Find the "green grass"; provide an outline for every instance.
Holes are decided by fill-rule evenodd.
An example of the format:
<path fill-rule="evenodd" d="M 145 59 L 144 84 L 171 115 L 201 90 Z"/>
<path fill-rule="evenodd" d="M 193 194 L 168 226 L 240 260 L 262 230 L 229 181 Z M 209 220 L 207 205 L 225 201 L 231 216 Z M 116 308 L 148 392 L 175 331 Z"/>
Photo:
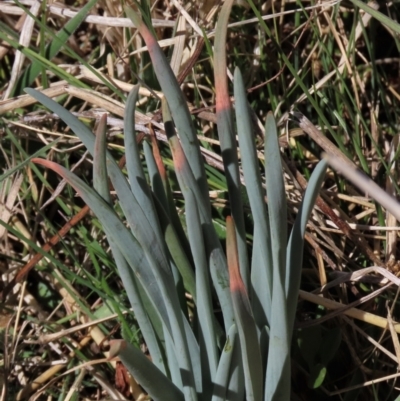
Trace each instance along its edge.
<path fill-rule="evenodd" d="M 387 180 L 392 179 L 393 195 L 399 195 L 397 166 L 398 152 L 389 161 L 389 149 L 398 134 L 399 108 L 398 9 L 396 3 L 381 8 L 378 15 L 359 0 L 332 5 L 323 13 L 319 7 L 309 9 L 310 3 L 300 1 L 278 4 L 267 10 L 250 1 L 233 7 L 229 22 L 243 22 L 229 29 L 226 44 L 228 69 L 233 74 L 236 65 L 241 69 L 255 121 L 264 125 L 268 109 L 274 112 L 282 145 L 289 134 L 289 143 L 282 147 L 282 157 L 288 168 L 285 172 L 289 226 L 293 223 L 303 191 L 296 174 L 309 178 L 323 149 L 304 132 L 294 137 L 299 124 L 287 113 L 300 110 L 345 155 L 384 188 L 389 188 Z M 70 169 L 84 157 L 76 172 L 85 182 L 92 183 L 92 160 L 78 142 L 73 142 L 65 135 L 73 135 L 61 120 L 37 103 L 21 107 L 16 98 L 27 84 L 34 88 L 46 87 L 66 80 L 65 85 L 91 89 L 108 97 L 102 112 L 112 111 L 112 99 L 124 102 L 128 94 L 114 85 L 112 78 L 135 84 L 140 76 L 151 90 L 159 91 L 146 52 L 128 58 L 128 52 L 144 46 L 133 28 L 81 23 L 78 18 L 67 27 L 67 20 L 53 15 L 50 23 L 42 6 L 38 14 L 27 46 L 19 47 L 18 15 L 8 14 L 1 24 L 0 38 L 10 44 L 0 55 L 0 88 L 5 91 L 12 75 L 16 48 L 28 56 L 17 75 L 21 77 L 11 92 L 11 105 L 0 117 L 2 138 L 0 158 L 3 168 L 0 183 L 1 202 L 6 203 L 18 174 L 24 174 L 17 198 L 10 206 L 13 216 L 4 222 L 7 229 L 1 241 L 2 272 L 18 270 L 84 205 L 68 184 L 47 207 L 40 209 L 59 184 L 59 177 L 28 162 L 31 157 L 46 157 Z M 87 329 L 78 330 L 52 345 L 34 343 L 41 335 L 68 329 L 83 322 L 86 317 L 94 319 L 115 313 L 119 316 L 99 325 L 97 334 L 47 381 L 48 386 L 33 389 L 32 393 L 66 400 L 69 388 L 77 381 L 82 363 L 103 359 L 109 338 L 126 338 L 145 347 L 133 315 L 126 313 L 129 304 L 102 228 L 96 217 L 89 213 L 53 247 L 29 274 L 26 285 L 17 289 L 18 295 L 9 295 L 0 312 L 2 335 L 7 334 L 8 347 L 2 349 L 7 380 L 7 399 L 15 399 L 18 392 L 46 371 L 51 361 L 67 358 L 70 350 L 64 342 L 74 347 L 86 337 Z M 299 400 L 337 400 L 348 399 L 395 400 L 398 385 L 395 378 L 371 384 L 371 380 L 397 373 L 395 354 L 396 343 L 390 333 L 369 323 L 346 318 L 341 314 L 319 322 L 331 312 L 326 308 L 300 299 L 292 348 L 293 364 L 293 391 Z M 384 231 L 371 231 L 363 228 L 350 234 L 331 230 L 329 211 L 318 207 L 308 228 L 301 288 L 308 292 L 319 290 L 324 284 L 349 273 L 378 264 L 398 274 L 396 247 L 389 263 L 389 239 Z M 207 42 L 184 81 L 183 90 L 190 105 L 197 134 L 206 137 L 208 154 L 206 173 L 209 189 L 221 191 L 217 199 L 227 199 L 227 184 L 220 167 L 221 153 L 215 121 L 215 88 L 211 46 Z M 343 223 L 388 226 L 386 212 L 337 173 L 327 174 L 322 197 Z M 115 367 L 103 361 L 90 370 L 72 399 L 91 399 L 99 391 L 109 394 L 116 388 Z M 381 288 L 378 273 L 365 275 L 360 281 L 338 284 L 322 293 L 325 297 L 348 305 Z M 94 128 L 99 122 L 98 104 L 68 95 L 67 88 L 56 100 Z M 396 287 L 392 287 L 355 307 L 387 318 L 386 304 L 393 309 L 393 319 L 398 321 Z M 117 161 L 123 156 L 122 125 L 119 117 L 111 114 L 115 119 L 109 127 L 109 147 Z M 160 131 L 160 99 L 142 96 L 138 109 L 154 118 L 153 130 Z M 212 200 L 213 218 L 221 239 L 225 240 L 225 216 L 230 213 L 231 204 Z M 161 132 L 159 147 L 173 189 L 177 188 L 171 153 Z M 90 14 L 121 17 L 122 4 L 107 2 L 91 9 Z M 193 5 L 188 13 L 207 35 L 215 29 L 216 17 L 201 21 L 198 7 Z M 112 76 L 99 84 L 82 77 L 78 65 Z M 251 248 L 254 221 L 249 215 L 245 220 L 247 247 Z M 177 9 L 161 10 L 157 2 L 152 18 L 164 19 L 167 11 L 177 20 Z M 155 29 L 158 39 L 170 39 L 175 31 L 166 25 Z M 294 12 L 246 24 L 249 19 L 283 11 Z M 198 36 L 189 27 L 185 45 L 194 47 Z M 181 194 L 174 193 L 180 217 L 185 213 Z M 32 294 L 31 308 L 21 297 L 23 292 Z M 365 335 L 379 342 L 382 348 L 377 348 Z M 13 327 L 18 327 L 19 337 L 13 337 Z M 76 2 L 77 11 L 88 2 Z M 97 375 L 103 375 L 106 384 L 101 385 Z M 19 379 L 16 372 L 21 364 L 23 373 Z M 369 383 L 363 388 L 350 388 L 361 383 Z M 57 137 L 46 134 L 42 130 L 58 133 Z M 364 10 L 374 14 L 368 21 Z M 348 195 L 347 199 L 339 199 L 337 193 Z M 172 45 L 164 50 L 172 55 Z M 375 262 L 365 248 L 375 254 Z M 66 26 L 72 35 L 64 35 Z M 265 161 L 260 157 L 261 172 Z"/>

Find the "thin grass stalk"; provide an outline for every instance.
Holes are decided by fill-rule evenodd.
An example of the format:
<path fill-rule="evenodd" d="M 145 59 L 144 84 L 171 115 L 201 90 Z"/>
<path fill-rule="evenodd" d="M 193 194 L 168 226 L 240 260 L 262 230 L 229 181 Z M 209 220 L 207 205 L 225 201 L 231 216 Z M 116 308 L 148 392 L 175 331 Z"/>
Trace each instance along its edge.
<path fill-rule="evenodd" d="M 162 164 L 161 155 L 159 161 L 157 163 L 152 147 L 147 141 L 143 141 L 143 150 L 147 168 L 153 196 L 155 196 L 166 211 L 170 210 L 169 209 L 169 202 L 166 193 L 166 185 L 169 185 L 166 177 L 162 178 L 162 174 L 159 170 L 160 164 L 164 174 L 166 174 L 164 166 Z"/>
<path fill-rule="evenodd" d="M 386 15 L 379 11 L 373 8 L 368 4 L 366 4 L 359 0 L 351 0 L 352 3 L 357 7 L 358 7 L 371 15 L 376 19 L 389 28 L 395 32 L 395 33 L 400 34 L 400 24 L 394 20 L 386 16 Z"/>
<path fill-rule="evenodd" d="M 259 10 L 255 5 L 253 0 L 248 0 L 249 4 L 256 16 L 259 20 L 260 25 L 265 32 L 272 40 L 275 46 L 279 51 L 280 56 L 292 75 L 312 106 L 313 106 L 324 125 L 335 140 L 343 154 L 350 156 L 348 151 L 327 119 L 321 108 L 313 95 L 311 95 L 308 89 L 285 53 L 280 47 L 271 31 L 268 26 L 262 18 Z M 334 69 L 338 66 L 333 65 Z"/>
<path fill-rule="evenodd" d="M 344 166 L 338 158 L 334 155 L 328 154 L 324 154 L 324 159 L 336 170 L 361 190 L 368 194 L 387 210 L 391 212 L 396 219 L 400 222 L 400 210 L 399 203 L 396 199 L 381 188 L 371 179 L 367 175 L 356 168 L 351 166 Z"/>
<path fill-rule="evenodd" d="M 24 10 L 25 13 L 31 17 L 40 28 L 46 31 L 47 34 L 54 39 L 49 49 L 53 54 L 57 48 L 61 49 L 63 47 L 75 59 L 87 68 L 106 86 L 114 93 L 118 94 L 121 99 L 125 99 L 125 95 L 113 83 L 108 80 L 74 51 L 63 43 L 60 42 L 65 40 L 64 35 L 59 33 L 55 34 L 33 14 L 21 3 L 17 0 L 15 0 L 19 7 Z M 31 54 L 34 58 L 28 56 L 34 64 L 39 63 L 39 68 L 44 71 L 46 71 L 46 64 L 48 70 L 52 71 L 52 69 L 59 72 L 61 74 L 67 74 L 66 77 L 70 77 L 70 80 L 66 79 L 68 83 L 72 84 L 78 87 L 89 88 L 78 79 L 62 70 L 58 68 L 58 66 L 50 61 L 49 54 L 45 53 L 46 58 L 38 54 L 36 58 L 36 53 L 32 52 Z M 72 29 L 74 26 L 71 21 L 68 29 Z M 29 48 L 17 49 L 22 51 L 26 50 L 30 50 Z M 67 39 L 71 37 L 71 32 L 70 32 Z M 88 8 L 84 7 L 87 13 Z"/>
<path fill-rule="evenodd" d="M 80 25 L 87 15 L 92 7 L 94 7 L 98 0 L 90 0 L 84 5 L 74 17 L 70 19 L 60 31 L 56 34 L 51 42 L 46 46 L 45 53 L 45 58 L 49 61 L 53 59 L 66 43 Z M 11 93 L 11 97 L 17 96 L 22 93 L 23 88 L 31 86 L 38 75 L 43 72 L 42 65 L 38 62 L 34 61 L 24 72 L 16 83 Z"/>
<path fill-rule="evenodd" d="M 108 181 L 108 177 L 106 165 L 106 144 L 107 122 L 107 114 L 103 114 L 100 119 L 96 133 L 93 160 L 93 187 L 97 192 L 107 203 L 111 205 L 111 198 Z"/>
<path fill-rule="evenodd" d="M 26 155 L 26 158 L 20 163 L 16 166 L 6 170 L 0 177 L 0 183 L 9 177 L 13 175 L 24 167 L 31 162 L 32 159 L 37 158 L 48 153 L 46 152 L 57 145 L 57 144 L 61 139 L 62 138 L 57 138 L 56 140 L 51 142 L 31 155 Z M 6 128 L 6 132 L 9 133 L 8 131 Z M 8 139 L 8 136 L 5 138 Z"/>

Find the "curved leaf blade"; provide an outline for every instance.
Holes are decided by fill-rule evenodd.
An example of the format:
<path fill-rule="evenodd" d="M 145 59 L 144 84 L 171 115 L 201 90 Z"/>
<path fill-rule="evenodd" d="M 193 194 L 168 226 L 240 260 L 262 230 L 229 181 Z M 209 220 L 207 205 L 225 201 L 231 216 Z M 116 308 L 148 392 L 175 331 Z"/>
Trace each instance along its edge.
<path fill-rule="evenodd" d="M 323 181 L 327 168 L 327 162 L 323 159 L 315 168 L 311 176 L 305 192 L 304 197 L 294 224 L 292 230 L 287 247 L 287 268 L 285 287 L 286 296 L 287 300 L 288 318 L 290 333 L 292 333 L 297 306 L 297 302 L 300 285 L 302 267 L 304 244 L 304 237 L 307 224 Z"/>
<path fill-rule="evenodd" d="M 104 227 L 106 227 L 115 239 L 121 252 L 142 282 L 152 301 L 156 306 L 165 325 L 169 327 L 169 321 L 165 307 L 165 303 L 159 291 L 158 283 L 153 274 L 146 257 L 138 242 L 120 220 L 111 207 L 92 189 L 74 174 L 56 163 L 47 160 L 39 159 L 32 159 L 32 162 L 39 164 L 51 169 L 68 181 L 74 188 L 99 219 Z"/>
<path fill-rule="evenodd" d="M 110 343 L 110 357 L 119 356 L 121 360 L 128 369 L 132 375 L 155 401 L 185 401 L 185 398 L 182 392 L 137 348 L 123 340 L 112 340 Z"/>
<path fill-rule="evenodd" d="M 146 311 L 138 289 L 139 284 L 136 278 L 119 248 L 111 232 L 104 225 L 104 229 L 112 251 L 118 271 L 125 288 L 127 295 L 135 314 L 135 316 L 154 362 L 157 367 L 164 373 L 166 372 L 164 362 L 163 353 L 160 346 L 148 315 Z M 106 164 L 106 141 L 107 115 L 103 114 L 100 120 L 96 134 L 93 161 L 93 179 L 95 191 L 111 206 L 111 201 Z M 148 309 L 151 306 L 147 305 Z"/>
<path fill-rule="evenodd" d="M 227 338 L 220 358 L 216 375 L 214 381 L 214 385 L 212 401 L 223 401 L 227 399 L 227 393 L 229 382 L 229 375 L 231 368 L 231 364 L 234 351 L 236 345 L 237 329 L 234 323 L 229 329 L 227 333 Z"/>

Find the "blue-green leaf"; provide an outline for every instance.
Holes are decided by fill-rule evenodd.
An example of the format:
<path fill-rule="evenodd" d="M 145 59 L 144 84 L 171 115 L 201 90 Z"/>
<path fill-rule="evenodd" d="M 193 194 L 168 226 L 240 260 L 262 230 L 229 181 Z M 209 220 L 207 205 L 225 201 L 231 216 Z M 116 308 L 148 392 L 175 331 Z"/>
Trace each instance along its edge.
<path fill-rule="evenodd" d="M 265 389 L 265 401 L 287 401 L 290 397 L 290 337 L 288 322 L 285 288 L 285 280 L 287 233 L 287 221 L 286 198 L 277 132 L 275 120 L 272 113 L 268 113 L 265 126 L 265 169 L 271 236 L 271 244 L 273 264 L 273 276 L 272 303 L 270 327 L 270 338 Z"/>
<path fill-rule="evenodd" d="M 232 218 L 229 215 L 226 222 L 227 232 L 227 254 L 230 279 L 230 288 L 232 300 L 240 341 L 240 346 L 242 357 L 246 391 L 246 399 L 250 401 L 256 401 L 261 400 L 263 387 L 263 376 L 261 355 L 256 325 L 253 316 L 249 299 L 243 281 L 240 276 L 238 255 L 234 223 Z"/>
<path fill-rule="evenodd" d="M 262 187 L 259 161 L 257 155 L 253 128 L 249 112 L 245 89 L 240 71 L 236 67 L 234 76 L 235 106 L 237 126 L 243 171 L 250 204 L 254 222 L 254 235 L 253 252 L 251 276 L 252 290 L 251 296 L 254 316 L 259 327 L 263 327 L 269 324 L 271 309 L 272 281 L 272 258 L 270 232 L 269 221 L 264 198 L 264 191 Z"/>
<path fill-rule="evenodd" d="M 188 234 L 196 270 L 196 291 L 198 295 L 197 309 L 198 321 L 198 336 L 200 344 L 200 351 L 203 380 L 203 394 L 206 400 L 211 396 L 212 388 L 209 384 L 215 379 L 218 363 L 218 357 L 216 339 L 216 335 L 214 325 L 214 316 L 208 267 L 203 237 L 203 232 L 199 228 L 201 224 L 196 201 L 192 191 L 189 189 L 186 200 L 186 218 Z"/>
<path fill-rule="evenodd" d="M 173 119 L 179 133 L 184 151 L 195 178 L 198 183 L 203 202 L 210 208 L 210 204 L 208 194 L 208 186 L 203 161 L 197 136 L 186 101 L 168 61 L 154 36 L 143 22 L 139 14 L 134 11 L 129 7 L 125 7 L 125 11 L 127 15 L 133 22 L 138 29 L 146 44 L 153 63 L 152 65 L 159 81 L 160 85 L 169 105 Z"/>
<path fill-rule="evenodd" d="M 132 375 L 146 391 L 154 401 L 185 401 L 185 398 L 182 392 L 142 353 L 143 352 L 127 342 L 119 340 L 114 340 L 110 342 L 111 347 L 110 352 L 110 357 L 119 356 L 122 361 Z"/>
<path fill-rule="evenodd" d="M 214 57 L 214 76 L 216 95 L 216 112 L 218 132 L 228 189 L 230 203 L 236 231 L 237 235 L 237 243 L 241 277 L 246 288 L 249 289 L 250 273 L 247 248 L 241 188 L 235 133 L 233 122 L 232 107 L 230 99 L 228 87 L 226 53 L 226 45 L 227 27 L 233 0 L 226 0 L 220 11 L 218 19 L 215 38 Z"/>
<path fill-rule="evenodd" d="M 298 293 L 300 286 L 303 256 L 305 230 L 312 210 L 314 205 L 324 178 L 327 167 L 327 162 L 323 159 L 316 167 L 310 178 L 306 191 L 292 230 L 287 247 L 287 270 L 285 286 L 286 295 L 287 299 L 288 317 L 290 332 L 292 332 L 297 305 Z"/>
<path fill-rule="evenodd" d="M 216 375 L 214 381 L 214 387 L 213 392 L 212 401 L 224 401 L 228 399 L 227 391 L 230 377 L 229 375 L 231 368 L 232 357 L 235 347 L 237 347 L 236 341 L 237 339 L 237 329 L 234 323 L 228 330 L 226 342 L 224 347 L 220 358 Z"/>

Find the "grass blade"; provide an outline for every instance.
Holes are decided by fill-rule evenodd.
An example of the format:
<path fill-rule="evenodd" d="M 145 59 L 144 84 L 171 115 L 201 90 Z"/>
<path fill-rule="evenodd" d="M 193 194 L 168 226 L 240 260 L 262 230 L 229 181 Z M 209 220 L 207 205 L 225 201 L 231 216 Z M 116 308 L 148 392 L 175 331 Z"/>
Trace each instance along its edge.
<path fill-rule="evenodd" d="M 145 141 L 144 146 L 145 156 L 148 163 L 149 173 L 152 178 L 153 176 L 152 182 L 154 195 L 159 198 L 161 203 L 167 212 L 178 236 L 180 244 L 184 249 L 187 257 L 191 259 L 191 255 L 189 243 L 182 225 L 173 197 L 166 172 L 158 146 L 156 138 L 154 134 L 151 134 L 153 158 L 150 158 L 150 146 Z M 151 173 L 150 169 L 153 162 L 149 159 L 153 160 L 157 167 L 153 169 L 155 173 Z M 158 193 L 163 194 L 158 197 Z"/>
<path fill-rule="evenodd" d="M 147 238 L 145 243 L 149 249 L 142 249 L 132 236 L 127 235 L 128 231 L 109 206 L 102 200 L 98 194 L 72 173 L 55 163 L 38 159 L 34 161 L 52 169 L 68 181 L 91 208 L 102 222 L 103 226 L 110 227 L 111 232 L 121 252 L 130 265 L 137 269 L 148 278 L 152 271 L 156 280 L 152 284 L 154 289 L 144 285 L 148 292 L 150 298 L 156 307 L 167 313 L 162 314 L 163 321 L 174 340 L 175 350 L 181 371 L 185 373 L 183 388 L 186 397 L 196 400 L 196 390 L 192 367 L 182 313 L 180 309 L 179 302 L 171 275 L 165 268 L 160 266 L 160 262 L 155 248 L 157 244 Z M 121 194 L 120 180 L 114 180 L 116 192 Z M 151 272 L 142 271 L 149 269 L 147 262 L 151 265 Z M 150 233 L 145 231 L 145 236 Z M 145 284 L 149 284 L 149 278 Z"/>
<path fill-rule="evenodd" d="M 26 159 L 13 168 L 9 169 L 3 174 L 0 177 L 0 183 L 15 173 L 20 170 L 25 166 L 30 163 L 32 159 L 47 153 L 48 150 L 54 147 L 59 142 L 61 138 L 57 138 L 56 140 L 51 142 L 47 145 L 40 149 L 36 152 L 30 156 L 27 155 Z"/>
<path fill-rule="evenodd" d="M 109 187 L 108 182 L 108 177 L 106 165 L 106 144 L 107 122 L 107 114 L 103 114 L 100 119 L 100 121 L 97 129 L 95 143 L 93 159 L 93 187 L 97 192 L 105 201 L 111 205 L 111 199 Z"/>
<path fill-rule="evenodd" d="M 161 156 L 158 152 L 158 148 L 154 150 L 152 148 L 148 142 L 144 140 L 143 146 L 144 154 L 149 177 L 153 194 L 158 200 L 165 210 L 169 210 L 169 202 L 166 194 L 167 186 L 169 185 L 168 180 L 166 174 L 165 168 L 162 162 Z M 153 146 L 157 146 L 156 142 L 153 140 Z M 156 161 L 156 157 L 160 158 Z M 163 171 L 159 171 L 160 168 Z"/>
<path fill-rule="evenodd" d="M 354 167 L 344 166 L 338 158 L 333 155 L 325 154 L 324 159 L 336 170 L 361 190 L 368 194 L 386 209 L 391 212 L 396 219 L 400 222 L 400 210 L 398 201 L 381 188 L 371 179 L 364 173 Z"/>
<path fill-rule="evenodd" d="M 68 41 L 68 40 L 83 21 L 92 7 L 94 7 L 98 0 L 91 0 L 86 3 L 74 17 L 70 19 L 60 31 L 56 35 L 51 42 L 46 48 L 45 53 L 45 57 L 48 61 L 52 60 Z M 17 96 L 21 94 L 23 88 L 31 86 L 35 79 L 42 71 L 42 64 L 38 61 L 33 61 L 31 65 L 27 68 L 14 87 L 12 92 L 12 96 Z"/>
<path fill-rule="evenodd" d="M 194 271 L 192 265 L 187 256 L 183 248 L 174 226 L 172 225 L 169 217 L 164 208 L 159 202 L 157 198 L 154 198 L 155 207 L 159 217 L 158 217 L 164 237 L 167 246 L 172 258 L 182 277 L 185 288 L 193 297 L 194 302 L 197 303 L 197 295 Z"/>
<path fill-rule="evenodd" d="M 182 315 L 173 279 L 165 249 L 158 240 L 153 228 L 146 217 L 141 206 L 133 195 L 125 178 L 122 174 L 111 155 L 107 152 L 107 166 L 113 184 L 118 194 L 121 205 L 130 227 L 142 248 L 138 251 L 141 255 L 145 254 L 145 258 L 149 263 L 152 271 L 157 280 L 156 287 L 162 292 L 154 298 L 154 290 L 151 298 L 155 305 L 160 302 L 168 314 L 168 319 L 164 314 L 163 321 L 173 337 L 180 368 L 185 374 L 184 390 L 187 397 L 196 399 L 195 383 Z M 81 139 L 92 155 L 94 150 L 94 138 L 90 130 L 70 113 L 51 99 L 37 91 L 30 89 L 25 91 L 61 117 Z M 132 250 L 132 245 L 120 250 L 130 265 L 133 256 L 127 250 Z M 52 168 L 66 176 L 67 172 L 59 166 L 53 163 Z M 85 190 L 80 192 L 81 196 L 90 189 L 87 185 Z M 102 214 L 103 209 L 99 205 L 98 213 Z M 116 228 L 113 235 L 120 235 Z M 125 242 L 118 239 L 118 246 Z M 77 181 L 74 180 L 76 190 Z M 162 301 L 153 301 L 157 298 Z M 133 266 L 138 267 L 134 261 Z M 70 174 L 70 180 L 74 178 Z M 103 225 L 108 224 L 103 221 Z"/>
<path fill-rule="evenodd" d="M 118 247 L 117 243 L 113 238 L 112 234 L 105 229 L 106 233 L 118 271 L 118 273 L 122 281 L 135 316 L 140 328 L 141 333 L 154 363 L 160 371 L 166 374 L 164 351 L 159 347 L 164 337 L 157 338 L 157 335 L 153 325 L 160 326 L 160 320 L 156 313 L 154 314 L 151 320 L 148 313 L 151 306 L 153 311 L 155 310 L 152 306 L 142 300 L 144 293 L 142 295 L 138 288 L 141 284 L 137 282 L 137 279 L 133 271 L 126 261 Z"/>
<path fill-rule="evenodd" d="M 169 220 L 168 216 L 161 205 L 156 208 L 153 201 L 153 196 L 142 167 L 135 132 L 135 115 L 136 103 L 140 85 L 136 85 L 129 94 L 126 104 L 124 123 L 124 131 L 126 154 L 126 160 L 130 186 L 139 204 L 141 205 L 150 225 L 152 226 L 158 238 L 158 243 L 165 243 L 168 247 L 189 292 L 195 297 L 195 290 L 194 273 L 190 266 L 190 264 L 180 245 L 174 229 Z M 147 155 L 148 167 L 152 167 L 154 172 L 156 168 L 150 152 L 148 150 Z M 164 224 L 163 230 L 161 230 L 159 218 Z M 163 190 L 162 185 L 160 190 Z"/>
<path fill-rule="evenodd" d="M 7 43 L 17 50 L 18 50 L 31 60 L 31 61 L 39 63 L 41 67 L 46 69 L 52 72 L 62 80 L 65 80 L 71 84 L 79 88 L 90 88 L 85 84 L 78 79 L 52 63 L 43 57 L 33 50 L 27 47 L 22 46 L 16 41 L 12 39 L 0 31 L 0 39 Z"/>
<path fill-rule="evenodd" d="M 353 4 L 366 12 L 395 32 L 395 33 L 400 34 L 400 27 L 399 23 L 393 20 L 382 13 L 371 7 L 367 4 L 359 0 L 350 0 Z"/>
<path fill-rule="evenodd" d="M 280 47 L 279 43 L 276 42 L 276 39 L 263 19 L 258 9 L 254 4 L 253 0 L 249 0 L 249 4 L 255 14 L 259 20 L 261 27 L 272 40 L 275 46 L 279 49 L 279 53 L 284 63 L 287 67 L 294 78 L 299 87 L 300 87 L 310 103 L 316 111 L 320 119 L 329 132 L 335 140 L 343 154 L 349 157 L 349 153 L 346 147 L 341 139 L 332 127 L 317 101 L 310 93 L 308 89 L 304 83 L 301 77 L 298 75 L 297 70 L 290 61 L 286 54 Z"/>

